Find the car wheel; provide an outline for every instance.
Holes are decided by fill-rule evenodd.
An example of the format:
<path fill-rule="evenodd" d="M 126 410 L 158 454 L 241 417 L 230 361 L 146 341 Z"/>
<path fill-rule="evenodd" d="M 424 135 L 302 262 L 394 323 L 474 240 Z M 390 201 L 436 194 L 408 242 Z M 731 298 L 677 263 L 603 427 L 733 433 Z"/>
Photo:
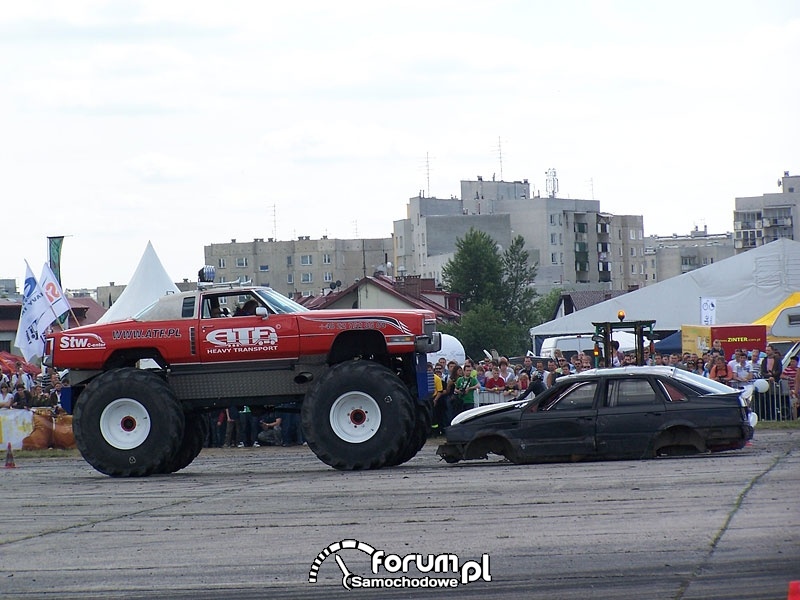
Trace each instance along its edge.
<path fill-rule="evenodd" d="M 650 453 L 650 457 L 667 456 L 681 456 L 701 453 L 706 451 L 706 446 L 702 437 L 695 431 L 687 427 L 673 427 L 660 433 L 653 442 L 652 449 Z"/>
<path fill-rule="evenodd" d="M 199 454 L 202 450 L 206 435 L 206 421 L 203 414 L 197 413 L 189 413 L 185 415 L 185 421 L 184 434 L 180 445 L 174 455 L 173 454 L 157 472 L 167 474 L 176 472 L 188 466 Z"/>
<path fill-rule="evenodd" d="M 346 470 L 374 469 L 384 467 L 398 456 L 407 442 L 413 426 L 414 406 L 408 390 L 401 380 L 388 368 L 370 361 L 353 361 L 339 364 L 330 369 L 307 395 L 301 409 L 303 431 L 308 445 L 320 460 L 337 469 Z"/>
<path fill-rule="evenodd" d="M 155 374 L 138 369 L 122 368 L 103 373 L 91 382 L 79 397 L 74 410 L 73 427 L 77 446 L 86 461 L 97 470 L 110 476 L 125 477 L 146 476 L 161 469 L 167 459 L 175 454 L 183 437 L 184 419 L 180 406 L 168 385 Z"/>
<path fill-rule="evenodd" d="M 400 453 L 394 460 L 387 464 L 387 466 L 396 466 L 406 462 L 415 456 L 424 446 L 427 440 L 431 430 L 432 418 L 432 405 L 430 401 L 426 401 L 422 403 L 415 403 L 415 421 L 411 436 Z"/>

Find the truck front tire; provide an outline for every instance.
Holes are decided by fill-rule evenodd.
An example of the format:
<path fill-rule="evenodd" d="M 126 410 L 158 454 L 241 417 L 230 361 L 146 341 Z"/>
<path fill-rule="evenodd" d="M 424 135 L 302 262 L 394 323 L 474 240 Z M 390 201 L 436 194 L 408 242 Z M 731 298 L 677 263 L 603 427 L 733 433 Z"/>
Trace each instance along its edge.
<path fill-rule="evenodd" d="M 91 382 L 79 397 L 74 410 L 73 427 L 77 446 L 86 461 L 97 470 L 110 476 L 123 477 L 147 476 L 162 469 L 168 459 L 176 454 L 183 438 L 184 418 L 180 405 L 166 382 L 153 373 L 133 368 L 120 368 L 103 373 Z"/>
<path fill-rule="evenodd" d="M 301 414 L 304 435 L 309 446 L 319 459 L 336 469 L 347 470 L 377 469 L 390 464 L 398 458 L 406 446 L 414 425 L 414 404 L 406 386 L 391 370 L 377 363 L 365 360 L 358 360 L 339 364 L 329 369 L 304 399 Z"/>

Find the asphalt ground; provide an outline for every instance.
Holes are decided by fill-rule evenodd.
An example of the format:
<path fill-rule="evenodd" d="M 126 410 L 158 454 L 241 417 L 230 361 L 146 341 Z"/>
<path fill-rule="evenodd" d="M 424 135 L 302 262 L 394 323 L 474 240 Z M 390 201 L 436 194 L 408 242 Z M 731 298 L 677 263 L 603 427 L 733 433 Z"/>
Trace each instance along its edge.
<path fill-rule="evenodd" d="M 135 598 L 379 598 L 676 599 L 785 599 L 790 581 L 800 579 L 800 430 L 757 431 L 753 445 L 731 453 L 667 459 L 514 466 L 496 459 L 447 465 L 437 459 L 432 439 L 419 455 L 401 467 L 367 472 L 337 472 L 318 461 L 306 447 L 204 450 L 189 468 L 173 475 L 114 480 L 95 471 L 74 452 L 17 453 L 16 468 L 0 470 L 0 599 Z M 389 572 L 403 558 L 414 563 L 417 553 L 424 569 L 429 555 L 455 555 L 437 571 Z M 362 577 L 361 585 L 400 579 L 407 588 L 346 590 L 342 583 L 346 571 Z M 432 578 L 455 579 L 456 589 L 430 588 Z M 377 555 L 387 560 L 374 574 L 370 566 Z M 461 571 L 479 581 L 460 584 Z"/>

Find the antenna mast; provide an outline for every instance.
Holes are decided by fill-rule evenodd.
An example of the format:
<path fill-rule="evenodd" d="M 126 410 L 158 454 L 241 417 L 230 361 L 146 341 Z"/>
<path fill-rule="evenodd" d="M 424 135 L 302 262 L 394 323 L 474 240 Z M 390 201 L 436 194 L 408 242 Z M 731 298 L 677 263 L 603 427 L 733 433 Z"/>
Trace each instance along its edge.
<path fill-rule="evenodd" d="M 429 154 L 430 153 L 426 152 L 426 171 L 427 197 L 430 198 L 430 167 Z"/>
<path fill-rule="evenodd" d="M 556 170 L 553 168 L 549 168 L 546 172 L 547 177 L 546 184 L 546 188 L 549 198 L 555 198 L 558 192 L 558 179 L 556 175 Z"/>
<path fill-rule="evenodd" d="M 500 176 L 500 180 L 503 181 L 503 168 L 502 149 L 502 145 L 500 136 L 498 136 L 498 152 L 499 158 Z"/>

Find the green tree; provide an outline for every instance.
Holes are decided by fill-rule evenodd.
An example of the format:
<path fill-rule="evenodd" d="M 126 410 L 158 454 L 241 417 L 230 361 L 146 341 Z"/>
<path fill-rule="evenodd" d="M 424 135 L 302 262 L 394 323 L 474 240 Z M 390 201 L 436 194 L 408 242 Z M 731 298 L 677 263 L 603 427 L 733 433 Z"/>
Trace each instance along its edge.
<path fill-rule="evenodd" d="M 453 258 L 446 263 L 442 272 L 444 288 L 462 295 L 462 310 L 466 311 L 486 301 L 494 308 L 500 308 L 502 300 L 502 263 L 496 242 L 487 233 L 471 228 L 463 237 L 456 240 L 456 251 Z"/>
<path fill-rule="evenodd" d="M 487 301 L 484 301 L 463 314 L 459 323 L 442 325 L 438 328 L 443 332 L 455 336 L 463 345 L 467 356 L 477 361 L 484 357 L 484 350 L 496 349 L 502 354 L 512 355 L 517 353 L 509 349 L 509 342 L 514 336 L 514 326 L 507 323 L 502 314 Z"/>
<path fill-rule="evenodd" d="M 534 304 L 531 322 L 531 327 L 536 326 L 551 320 L 560 301 L 562 291 L 559 287 L 552 290 L 547 294 L 538 297 Z"/>
<path fill-rule="evenodd" d="M 530 327 L 530 321 L 532 316 L 533 302 L 537 295 L 532 285 L 536 275 L 536 265 L 529 265 L 529 254 L 524 247 L 524 238 L 518 235 L 512 241 L 511 245 L 504 253 L 502 257 L 503 281 L 502 285 L 504 302 L 502 306 L 507 318 L 514 323 Z"/>

